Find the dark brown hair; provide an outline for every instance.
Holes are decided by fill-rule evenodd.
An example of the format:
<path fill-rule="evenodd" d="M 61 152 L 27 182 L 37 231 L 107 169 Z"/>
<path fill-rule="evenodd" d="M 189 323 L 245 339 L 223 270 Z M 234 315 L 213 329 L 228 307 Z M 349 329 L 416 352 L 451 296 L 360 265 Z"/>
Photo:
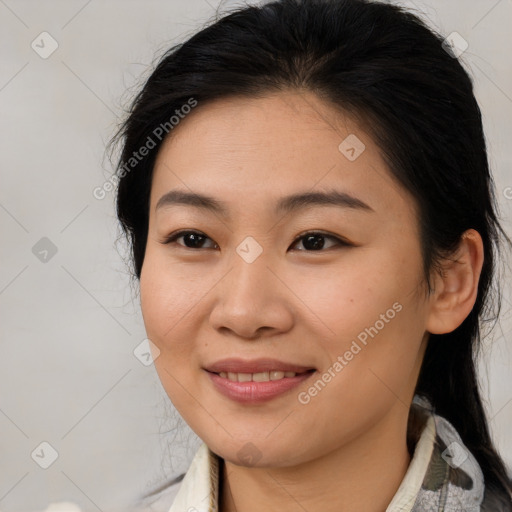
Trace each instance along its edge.
<path fill-rule="evenodd" d="M 144 258 L 148 228 L 149 198 L 154 162 L 163 138 L 132 170 L 126 173 L 126 163 L 151 137 L 155 140 L 155 129 L 165 123 L 192 98 L 201 106 L 211 100 L 236 96 L 255 97 L 290 88 L 312 91 L 331 105 L 367 121 L 393 175 L 414 197 L 420 212 L 421 241 L 427 294 L 430 290 L 431 272 L 458 247 L 462 234 L 471 227 L 480 233 L 484 246 L 484 259 L 475 306 L 463 323 L 451 333 L 430 336 L 415 393 L 429 398 L 437 413 L 451 421 L 481 466 L 487 487 L 506 494 L 512 492 L 512 486 L 503 461 L 492 442 L 478 386 L 475 363 L 479 351 L 482 325 L 497 320 L 501 303 L 496 261 L 502 241 L 512 244 L 499 223 L 493 181 L 490 173 L 480 110 L 474 95 L 472 80 L 440 36 L 413 14 L 393 5 L 365 0 L 281 0 L 262 5 L 242 8 L 217 20 L 165 54 L 137 96 L 117 139 L 123 144 L 118 168 L 120 178 L 117 196 L 117 214 L 131 245 L 135 275 L 139 278 Z"/>

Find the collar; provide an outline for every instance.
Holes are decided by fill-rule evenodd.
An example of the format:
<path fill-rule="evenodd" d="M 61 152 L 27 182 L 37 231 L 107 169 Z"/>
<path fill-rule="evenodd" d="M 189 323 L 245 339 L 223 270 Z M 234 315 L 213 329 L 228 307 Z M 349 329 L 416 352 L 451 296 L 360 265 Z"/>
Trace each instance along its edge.
<path fill-rule="evenodd" d="M 484 495 L 484 483 L 482 471 L 475 458 L 465 446 L 455 429 L 445 418 L 435 414 L 429 401 L 416 395 L 411 406 L 408 427 L 408 445 L 414 453 L 407 471 L 395 495 L 385 512 L 422 512 L 426 510 L 433 512 L 452 511 L 479 512 Z M 203 443 L 198 449 L 184 478 L 169 512 L 218 512 L 220 458 Z"/>

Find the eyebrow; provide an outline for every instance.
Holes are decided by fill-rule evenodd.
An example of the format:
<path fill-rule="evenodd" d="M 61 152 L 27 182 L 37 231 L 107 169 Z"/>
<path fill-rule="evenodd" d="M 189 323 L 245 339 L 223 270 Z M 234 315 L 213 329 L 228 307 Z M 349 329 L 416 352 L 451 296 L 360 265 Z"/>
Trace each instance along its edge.
<path fill-rule="evenodd" d="M 307 206 L 323 206 L 328 205 L 370 212 L 375 212 L 375 210 L 361 200 L 345 192 L 334 190 L 327 192 L 302 192 L 280 198 L 275 207 L 276 214 L 293 212 Z M 201 209 L 215 213 L 224 217 L 229 218 L 229 210 L 226 204 L 210 196 L 198 193 L 178 190 L 172 190 L 163 195 L 158 201 L 155 207 L 155 211 L 166 206 L 179 204 L 184 205 L 189 205 Z"/>

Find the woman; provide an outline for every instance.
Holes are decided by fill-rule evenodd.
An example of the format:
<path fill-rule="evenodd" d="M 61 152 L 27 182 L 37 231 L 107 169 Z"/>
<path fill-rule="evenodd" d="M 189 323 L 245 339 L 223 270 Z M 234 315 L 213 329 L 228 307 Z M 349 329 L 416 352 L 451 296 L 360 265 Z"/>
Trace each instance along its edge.
<path fill-rule="evenodd" d="M 166 496 L 176 496 L 170 511 L 358 510 L 373 511 L 512 511 L 512 483 L 491 439 L 478 387 L 474 358 L 480 344 L 480 322 L 489 317 L 496 256 L 502 240 L 510 242 L 498 221 L 480 114 L 469 77 L 447 44 L 413 15 L 396 6 L 362 0 L 281 0 L 233 12 L 167 52 L 140 92 L 118 137 L 123 145 L 118 171 L 117 215 L 131 243 L 135 274 L 140 281 L 141 307 L 158 374 L 171 402 L 203 442 L 184 478 L 170 483 Z"/>

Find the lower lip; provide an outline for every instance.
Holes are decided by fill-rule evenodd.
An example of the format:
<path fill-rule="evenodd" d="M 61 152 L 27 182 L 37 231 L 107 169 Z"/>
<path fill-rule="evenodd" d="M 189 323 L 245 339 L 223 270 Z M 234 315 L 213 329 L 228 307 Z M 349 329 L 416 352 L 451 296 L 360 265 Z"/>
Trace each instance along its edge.
<path fill-rule="evenodd" d="M 257 382 L 252 381 L 248 382 L 234 382 L 215 373 L 207 372 L 217 390 L 225 396 L 237 402 L 244 403 L 261 403 L 272 399 L 294 388 L 317 372 L 308 372 L 297 375 L 294 377 L 286 377 L 275 381 Z"/>

